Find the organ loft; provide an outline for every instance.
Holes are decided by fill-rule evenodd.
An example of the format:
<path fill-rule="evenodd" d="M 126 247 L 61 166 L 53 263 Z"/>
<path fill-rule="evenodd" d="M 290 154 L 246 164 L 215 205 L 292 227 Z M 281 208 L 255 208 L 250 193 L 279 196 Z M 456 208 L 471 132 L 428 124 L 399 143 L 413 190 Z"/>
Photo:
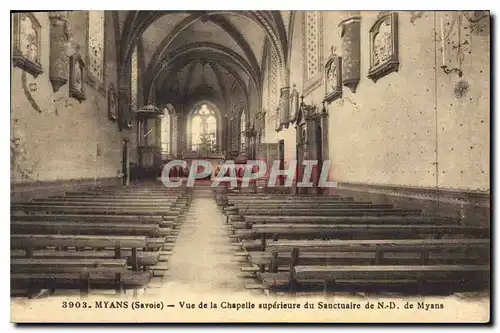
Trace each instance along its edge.
<path fill-rule="evenodd" d="M 165 11 L 90 11 L 12 12 L 11 49 L 11 299 L 38 300 L 63 295 L 81 296 L 107 292 L 125 298 L 160 297 L 174 293 L 212 292 L 295 296 L 305 294 L 444 295 L 449 298 L 469 293 L 489 297 L 490 267 L 490 13 L 484 11 Z M 166 187 L 166 178 L 179 185 Z"/>

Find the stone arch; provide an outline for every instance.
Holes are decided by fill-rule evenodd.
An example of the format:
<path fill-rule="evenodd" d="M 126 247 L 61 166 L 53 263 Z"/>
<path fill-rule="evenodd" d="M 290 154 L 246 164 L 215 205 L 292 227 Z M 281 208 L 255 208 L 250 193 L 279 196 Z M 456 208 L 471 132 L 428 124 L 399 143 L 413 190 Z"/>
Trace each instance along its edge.
<path fill-rule="evenodd" d="M 263 11 L 206 11 L 202 12 L 195 12 L 194 16 L 184 24 L 184 29 L 196 20 L 203 17 L 208 17 L 212 15 L 219 15 L 230 14 L 240 16 L 250 20 L 258 25 L 264 32 L 271 45 L 277 53 L 282 80 L 286 77 L 287 58 L 286 56 L 287 44 L 286 31 L 281 17 L 278 13 Z M 164 15 L 175 13 L 179 13 L 179 11 L 130 11 L 125 19 L 124 30 L 121 36 L 120 53 L 121 64 L 127 63 L 133 48 L 146 28 L 156 20 Z M 183 30 L 179 28 L 177 34 L 172 35 L 172 39 Z M 169 45 L 170 41 L 165 41 L 165 45 Z"/>

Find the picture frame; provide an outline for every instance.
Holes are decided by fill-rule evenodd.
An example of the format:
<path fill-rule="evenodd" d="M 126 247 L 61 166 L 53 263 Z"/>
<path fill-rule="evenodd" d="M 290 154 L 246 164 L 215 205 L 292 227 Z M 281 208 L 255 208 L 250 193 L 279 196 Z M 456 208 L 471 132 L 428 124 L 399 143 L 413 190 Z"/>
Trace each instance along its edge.
<path fill-rule="evenodd" d="M 43 73 L 41 62 L 41 25 L 32 13 L 15 13 L 13 16 L 13 65 L 31 74 L 35 77 Z"/>
<path fill-rule="evenodd" d="M 108 88 L 108 118 L 112 121 L 116 121 L 118 117 L 118 100 L 116 90 L 113 84 L 110 84 Z"/>
<path fill-rule="evenodd" d="M 382 13 L 375 22 L 370 30 L 370 34 L 369 38 L 370 42 L 370 68 L 368 74 L 369 78 L 376 82 L 381 78 L 393 72 L 397 72 L 399 68 L 399 57 L 398 34 L 398 18 L 397 13 L 393 12 Z"/>
<path fill-rule="evenodd" d="M 70 80 L 69 85 L 69 93 L 70 97 L 74 98 L 80 102 L 86 99 L 85 94 L 85 77 L 86 73 L 85 64 L 80 55 L 76 54 L 70 57 L 69 61 L 70 71 L 69 76 Z"/>
<path fill-rule="evenodd" d="M 325 78 L 325 101 L 330 103 L 339 98 L 341 98 L 342 94 L 342 58 L 334 53 L 335 50 L 332 46 L 332 51 L 331 55 L 329 59 L 326 63 L 324 72 Z"/>

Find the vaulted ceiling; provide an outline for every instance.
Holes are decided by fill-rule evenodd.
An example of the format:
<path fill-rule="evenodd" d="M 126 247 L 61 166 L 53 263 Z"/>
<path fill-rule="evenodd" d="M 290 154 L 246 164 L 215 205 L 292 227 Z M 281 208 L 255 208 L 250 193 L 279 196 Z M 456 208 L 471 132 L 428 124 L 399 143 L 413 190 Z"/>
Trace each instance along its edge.
<path fill-rule="evenodd" d="M 133 48 L 139 42 L 142 47 L 143 63 L 145 67 L 145 76 L 143 82 L 145 91 L 154 92 L 159 100 L 180 102 L 203 97 L 226 101 L 234 95 L 242 96 L 246 103 L 249 103 L 249 94 L 261 96 L 263 63 L 265 44 L 275 49 L 282 66 L 286 64 L 287 42 L 288 14 L 270 11 L 130 11 L 120 12 L 121 42 L 121 61 L 126 64 Z"/>

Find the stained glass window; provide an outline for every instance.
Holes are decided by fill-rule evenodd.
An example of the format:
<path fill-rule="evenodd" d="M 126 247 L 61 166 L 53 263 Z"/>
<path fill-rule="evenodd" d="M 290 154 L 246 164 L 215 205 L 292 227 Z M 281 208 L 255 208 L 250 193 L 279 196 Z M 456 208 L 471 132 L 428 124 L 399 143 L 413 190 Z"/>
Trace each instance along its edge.
<path fill-rule="evenodd" d="M 204 150 L 209 151 L 213 151 L 215 147 L 216 143 L 217 131 L 217 123 L 214 112 L 204 103 L 199 109 L 194 112 L 191 119 L 191 149 L 194 151 Z"/>

